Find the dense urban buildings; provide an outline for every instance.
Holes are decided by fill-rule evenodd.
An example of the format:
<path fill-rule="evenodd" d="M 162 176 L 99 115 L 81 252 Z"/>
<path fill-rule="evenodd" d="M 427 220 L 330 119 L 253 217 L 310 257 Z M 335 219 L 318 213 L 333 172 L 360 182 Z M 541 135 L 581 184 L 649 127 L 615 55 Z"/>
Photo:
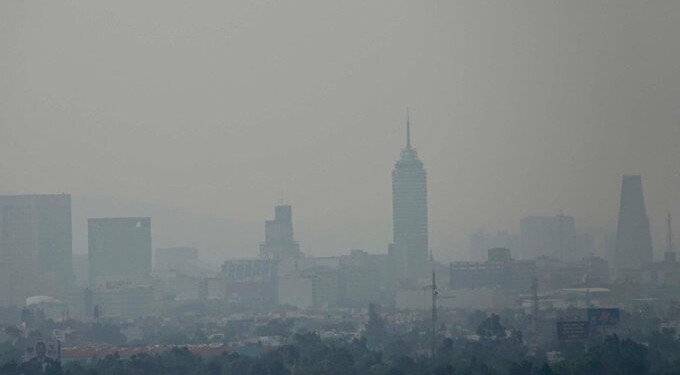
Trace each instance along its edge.
<path fill-rule="evenodd" d="M 148 285 L 137 285 L 123 281 L 118 282 L 109 282 L 94 289 L 92 295 L 92 305 L 97 307 L 97 317 L 133 318 L 150 315 L 154 313 L 155 306 L 153 288 Z"/>
<path fill-rule="evenodd" d="M 393 223 L 393 242 L 390 246 L 389 252 L 392 259 L 395 273 L 401 277 L 424 277 L 427 267 L 429 249 L 428 228 L 427 178 L 425 169 L 416 151 L 411 145 L 410 132 L 410 122 L 407 117 L 406 132 L 406 146 L 402 151 L 392 173 Z"/>
<path fill-rule="evenodd" d="M 291 206 L 280 205 L 275 208 L 275 219 L 267 221 L 265 238 L 258 258 L 225 260 L 220 273 L 199 262 L 199 249 L 192 247 L 159 248 L 154 251 L 154 270 L 151 274 L 151 241 L 150 218 L 140 217 L 88 219 L 89 254 L 72 257 L 71 277 L 76 273 L 74 288 L 65 297 L 44 288 L 14 304 L 22 307 L 20 320 L 29 328 L 60 327 L 45 334 L 51 340 L 58 340 L 70 349 L 101 343 L 71 327 L 90 327 L 93 332 L 119 329 L 105 334 L 105 340 L 114 339 L 127 345 L 200 342 L 242 348 L 276 348 L 287 340 L 280 332 L 325 328 L 322 334 L 338 342 L 367 338 L 367 343 L 375 342 L 372 324 L 383 325 L 385 337 L 426 337 L 430 345 L 430 327 L 439 327 L 441 337 L 478 337 L 485 320 L 477 321 L 478 316 L 490 311 L 504 314 L 529 344 L 553 339 L 556 324 L 574 319 L 590 319 L 591 311 L 623 310 L 649 322 L 663 321 L 661 327 L 680 327 L 676 293 L 680 287 L 680 264 L 675 260 L 669 216 L 665 261 L 644 263 L 637 270 L 636 277 L 611 281 L 608 262 L 583 249 L 592 248 L 593 240 L 575 232 L 574 218 L 566 216 L 524 218 L 521 222 L 522 241 L 506 232 L 470 238 L 479 249 L 494 243 L 514 244 L 530 259 L 513 260 L 511 249 L 497 246 L 487 249 L 485 261 L 453 262 L 447 268 L 435 262 L 427 263 L 426 252 L 411 254 L 392 245 L 388 254 L 373 254 L 357 249 L 340 256 L 312 257 L 302 254 L 293 236 Z M 11 237 L 3 233 L 1 245 L 20 243 L 30 251 L 30 217 L 46 218 L 43 224 L 53 222 L 62 206 L 49 206 L 43 214 L 24 215 L 31 210 L 2 206 L 2 229 L 9 228 L 24 236 Z M 405 233 L 401 244 L 424 244 L 422 233 L 396 225 L 396 221 L 427 225 L 427 217 L 419 221 L 395 208 L 395 227 Z M 16 275 L 2 262 L 3 294 Z M 415 182 L 424 184 L 424 168 L 419 178 L 398 178 L 395 167 L 395 185 Z M 432 266 L 432 282 L 421 276 L 426 265 Z M 395 187 L 395 198 L 402 203 L 409 195 Z M 186 323 L 194 324 L 189 335 L 172 335 L 175 330 L 187 331 Z M 424 190 L 404 189 L 416 198 L 425 196 Z M 627 316 L 627 331 L 638 323 Z M 38 267 L 40 263 L 24 262 L 15 265 Z M 383 323 L 375 323 L 375 314 L 386 317 Z M 44 235 L 48 238 L 64 234 L 56 231 Z M 241 336 L 234 336 L 234 329 L 243 329 Z M 12 309 L 0 310 L 0 317 Z"/>
<path fill-rule="evenodd" d="M 91 287 L 95 287 L 113 281 L 147 280 L 151 273 L 152 242 L 150 217 L 121 217 L 119 218 L 98 218 L 88 219 L 89 282 Z"/>
<path fill-rule="evenodd" d="M 536 272 L 534 261 L 517 261 L 512 258 L 510 249 L 503 248 L 488 249 L 488 256 L 486 261 L 482 262 L 455 262 L 451 263 L 449 271 L 450 289 L 469 288 L 498 287 L 523 291 L 527 291 Z"/>
<path fill-rule="evenodd" d="M 260 244 L 260 256 L 267 258 L 281 259 L 284 258 L 293 258 L 303 256 L 299 249 L 299 245 L 294 239 L 294 234 L 292 220 L 292 206 L 284 204 L 275 206 L 275 216 L 273 220 L 267 220 L 265 223 L 265 241 Z"/>
<path fill-rule="evenodd" d="M 615 262 L 617 277 L 629 277 L 631 273 L 635 273 L 643 266 L 653 261 L 653 253 L 649 223 L 646 211 L 643 193 L 641 176 L 636 175 L 623 176 L 621 192 L 616 241 Z"/>
<path fill-rule="evenodd" d="M 198 247 L 170 247 L 156 249 L 152 260 L 151 222 L 149 217 L 125 217 L 88 219 L 88 254 L 71 256 L 70 196 L 65 195 L 0 197 L 0 296 L 2 304 L 20 306 L 22 323 L 31 328 L 41 319 L 66 331 L 53 330 L 49 338 L 73 345 L 90 345 L 88 337 L 80 338 L 70 331 L 70 322 L 99 328 L 114 321 L 122 327 L 117 338 L 129 344 L 169 342 L 206 342 L 258 348 L 279 346 L 285 340 L 279 332 L 331 324 L 327 337 L 351 339 L 367 336 L 367 343 L 375 342 L 370 322 L 377 315 L 388 317 L 382 324 L 390 330 L 382 333 L 401 335 L 418 330 L 420 337 L 432 337 L 437 327 L 451 337 L 463 334 L 460 328 L 484 312 L 495 311 L 516 317 L 517 332 L 535 344 L 553 336 L 556 324 L 573 321 L 587 323 L 581 316 L 594 310 L 624 310 L 649 321 L 660 320 L 668 327 L 680 327 L 677 293 L 680 287 L 680 263 L 675 259 L 669 214 L 665 260 L 653 263 L 640 176 L 624 176 L 616 246 L 617 279 L 611 279 L 608 261 L 596 256 L 592 232 L 577 232 L 574 217 L 564 215 L 521 218 L 519 236 L 502 230 L 494 234 L 477 231 L 470 236 L 470 255 L 474 261 L 452 262 L 447 267 L 428 258 L 427 174 L 410 141 L 410 125 L 407 121 L 407 142 L 392 173 L 394 238 L 387 254 L 372 254 L 358 248 L 339 256 L 313 257 L 303 254 L 294 236 L 291 205 L 276 205 L 274 219 L 265 222 L 265 237 L 257 257 L 225 260 L 220 269 L 200 262 Z M 200 325 L 187 337 L 159 336 L 148 329 L 150 321 L 168 331 L 179 329 L 188 321 Z M 241 337 L 225 336 L 250 319 L 255 323 Z M 213 329 L 224 322 L 233 325 L 219 333 Z M 465 328 L 465 337 L 479 336 L 478 323 L 475 332 Z M 521 259 L 513 259 L 511 247 L 518 250 Z M 68 254 L 66 268 L 59 260 Z M 0 309 L 0 318 L 11 309 Z M 303 324 L 295 327 L 294 318 Z"/>
<path fill-rule="evenodd" d="M 237 259 L 225 261 L 222 267 L 222 276 L 225 282 L 225 295 L 229 303 L 242 308 L 255 309 L 266 309 L 275 307 L 278 303 L 277 290 L 278 277 L 277 260 L 271 259 L 261 258 L 259 259 Z"/>
<path fill-rule="evenodd" d="M 0 304 L 23 304 L 26 298 L 33 295 L 42 294 L 57 296 L 63 296 L 73 280 L 71 263 L 72 243 L 71 196 L 66 194 L 55 195 L 16 195 L 0 196 L 0 288 Z"/>
<path fill-rule="evenodd" d="M 252 310 L 257 309 L 269 309 L 279 305 L 279 285 L 281 276 L 296 273 L 302 269 L 306 259 L 299 248 L 299 243 L 295 241 L 292 220 L 292 206 L 285 204 L 275 205 L 275 214 L 274 219 L 265 221 L 265 241 L 260 244 L 259 258 L 232 259 L 225 261 L 222 267 L 221 277 L 224 281 L 224 295 L 230 305 Z M 295 293 L 304 294 L 304 289 L 298 289 Z"/>
<path fill-rule="evenodd" d="M 389 264 L 386 254 L 371 254 L 363 250 L 353 249 L 349 254 L 333 257 L 306 258 L 293 261 L 279 263 L 278 299 L 281 305 L 293 306 L 300 309 L 317 308 L 325 309 L 332 308 L 364 308 L 372 303 L 386 303 L 386 292 L 389 287 Z"/>

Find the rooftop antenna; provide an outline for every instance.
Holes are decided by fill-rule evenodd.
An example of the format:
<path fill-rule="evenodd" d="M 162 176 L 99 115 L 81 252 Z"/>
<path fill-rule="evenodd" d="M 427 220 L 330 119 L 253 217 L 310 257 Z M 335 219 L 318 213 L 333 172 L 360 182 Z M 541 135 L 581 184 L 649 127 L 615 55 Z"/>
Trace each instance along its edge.
<path fill-rule="evenodd" d="M 672 231 L 671 218 L 671 214 L 669 211 L 667 214 L 667 252 L 670 253 L 674 252 L 673 241 Z"/>
<path fill-rule="evenodd" d="M 434 358 L 436 351 L 436 331 L 437 309 L 437 301 L 436 303 L 438 292 L 436 283 L 435 272 L 435 267 L 433 263 L 432 272 L 432 286 L 431 284 L 432 290 L 432 349 L 431 354 Z"/>
<path fill-rule="evenodd" d="M 410 116 L 408 106 L 407 108 L 407 114 L 406 133 L 407 143 L 406 145 L 407 149 L 411 149 L 410 124 Z"/>
<path fill-rule="evenodd" d="M 535 275 L 532 279 L 531 289 L 532 291 L 532 332 L 534 341 L 536 341 L 538 336 L 538 314 L 539 308 L 538 285 L 538 279 Z"/>
<path fill-rule="evenodd" d="M 563 212 L 562 208 L 560 208 L 559 213 L 559 249 L 560 255 L 559 253 L 560 259 L 561 261 L 565 261 L 564 247 L 563 242 L 563 231 L 562 233 L 563 227 L 562 228 L 563 220 Z"/>

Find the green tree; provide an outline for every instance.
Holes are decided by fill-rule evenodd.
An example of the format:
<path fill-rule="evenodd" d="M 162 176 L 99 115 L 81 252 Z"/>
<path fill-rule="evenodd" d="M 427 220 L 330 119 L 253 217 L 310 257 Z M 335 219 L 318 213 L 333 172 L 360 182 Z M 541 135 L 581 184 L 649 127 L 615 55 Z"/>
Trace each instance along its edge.
<path fill-rule="evenodd" d="M 365 327 L 365 333 L 367 341 L 368 348 L 381 348 L 385 343 L 387 339 L 386 323 L 383 317 L 374 309 L 369 309 L 369 318 L 367 323 Z"/>
<path fill-rule="evenodd" d="M 497 339 L 506 337 L 505 327 L 502 326 L 500 322 L 500 316 L 496 314 L 493 314 L 480 323 L 476 330 L 477 335 L 484 339 Z"/>

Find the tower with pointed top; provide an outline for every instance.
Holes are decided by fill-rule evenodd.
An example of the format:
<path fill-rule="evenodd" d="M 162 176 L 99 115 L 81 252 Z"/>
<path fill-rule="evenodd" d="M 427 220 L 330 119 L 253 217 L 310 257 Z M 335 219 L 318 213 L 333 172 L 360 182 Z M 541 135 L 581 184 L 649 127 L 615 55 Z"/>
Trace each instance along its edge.
<path fill-rule="evenodd" d="M 425 169 L 416 151 L 411 145 L 410 120 L 407 111 L 406 132 L 406 145 L 403 149 L 392 173 L 393 213 L 393 242 L 390 246 L 390 253 L 393 259 L 395 272 L 400 277 L 417 278 L 427 274 L 429 248 L 428 233 L 427 181 Z"/>
<path fill-rule="evenodd" d="M 615 257 L 615 264 L 620 277 L 624 277 L 632 270 L 639 270 L 643 265 L 653 262 L 653 255 L 649 223 L 644 201 L 641 176 L 637 175 L 623 176 L 620 201 L 620 207 L 616 240 Z"/>

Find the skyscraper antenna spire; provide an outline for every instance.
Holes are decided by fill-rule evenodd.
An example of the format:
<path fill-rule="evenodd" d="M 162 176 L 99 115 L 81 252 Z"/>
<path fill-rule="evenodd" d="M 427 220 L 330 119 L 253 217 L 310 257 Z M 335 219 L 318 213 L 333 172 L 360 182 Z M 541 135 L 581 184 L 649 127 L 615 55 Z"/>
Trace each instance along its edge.
<path fill-rule="evenodd" d="M 674 252 L 673 239 L 672 231 L 671 218 L 671 214 L 669 211 L 667 214 L 667 252 L 672 253 L 670 252 Z"/>
<path fill-rule="evenodd" d="M 406 147 L 407 149 L 411 149 L 410 129 L 410 116 L 408 106 L 407 109 L 407 114 L 406 133 Z"/>

